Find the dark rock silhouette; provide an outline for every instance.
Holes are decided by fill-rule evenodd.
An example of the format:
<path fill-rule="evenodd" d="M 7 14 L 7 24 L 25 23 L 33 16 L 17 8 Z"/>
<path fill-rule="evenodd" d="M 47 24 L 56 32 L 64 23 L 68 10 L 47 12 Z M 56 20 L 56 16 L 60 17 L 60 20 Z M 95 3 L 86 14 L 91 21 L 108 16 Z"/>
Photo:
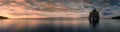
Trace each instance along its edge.
<path fill-rule="evenodd" d="M 112 17 L 112 19 L 120 19 L 120 16 L 116 16 L 118 17 Z"/>
<path fill-rule="evenodd" d="M 97 12 L 95 8 L 91 13 L 90 11 L 89 17 L 90 18 L 88 18 L 91 24 L 98 23 L 99 21 L 100 16 L 98 10 Z"/>
<path fill-rule="evenodd" d="M 8 19 L 8 17 L 6 17 L 0 16 L 0 19 Z"/>
<path fill-rule="evenodd" d="M 90 26 L 92 32 L 95 32 L 96 29 L 99 25 L 99 20 L 100 16 L 98 10 L 97 12 L 95 8 L 92 12 L 90 12 L 88 20 L 89 20 Z"/>

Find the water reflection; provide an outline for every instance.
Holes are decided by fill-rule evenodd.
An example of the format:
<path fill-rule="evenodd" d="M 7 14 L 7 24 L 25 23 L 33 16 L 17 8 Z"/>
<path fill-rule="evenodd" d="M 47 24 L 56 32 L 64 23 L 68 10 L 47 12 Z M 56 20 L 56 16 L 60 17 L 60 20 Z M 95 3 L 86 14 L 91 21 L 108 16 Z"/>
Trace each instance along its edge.
<path fill-rule="evenodd" d="M 90 28 L 92 32 L 95 32 L 96 30 L 99 26 L 99 21 L 91 21 L 93 22 L 89 21 L 90 25 Z"/>
<path fill-rule="evenodd" d="M 106 19 L 100 19 L 102 20 L 98 23 L 90 23 L 89 20 L 85 19 L 87 18 L 75 19 L 59 19 L 53 18 L 51 19 L 12 19 L 0 20 L 0 32 L 90 32 L 88 31 L 92 32 L 90 31 L 95 31 L 99 32 L 99 30 L 103 32 L 104 31 L 109 31 L 109 29 L 114 29 L 111 31 L 119 31 L 120 27 L 119 22 L 120 24 L 120 22 L 117 21 L 120 21 L 120 20 L 116 20 Z"/>
<path fill-rule="evenodd" d="M 15 31 L 16 32 L 20 31 L 25 32 L 27 31 L 28 32 L 32 31 L 37 32 L 35 31 L 47 32 L 51 31 L 52 32 L 56 31 L 59 32 L 64 32 L 68 31 L 77 30 L 79 26 L 80 27 L 83 28 L 83 27 L 88 29 L 89 27 L 89 22 L 86 22 L 89 20 L 81 19 L 7 19 L 5 20 L 0 20 L 0 30 L 3 31 L 13 31 L 11 32 Z M 83 24 L 84 24 L 84 25 L 83 26 Z"/>
<path fill-rule="evenodd" d="M 91 23 L 90 21 L 90 27 L 93 29 L 95 29 L 99 26 L 99 22 L 95 23 Z"/>

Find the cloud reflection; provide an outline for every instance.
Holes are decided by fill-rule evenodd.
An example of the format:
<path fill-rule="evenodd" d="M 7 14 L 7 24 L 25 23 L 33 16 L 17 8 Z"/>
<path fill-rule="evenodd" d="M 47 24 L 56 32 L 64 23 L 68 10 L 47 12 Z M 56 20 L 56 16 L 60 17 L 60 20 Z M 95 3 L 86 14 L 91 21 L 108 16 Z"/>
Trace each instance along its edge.
<path fill-rule="evenodd" d="M 63 20 L 50 20 L 48 19 L 48 20 L 46 19 L 46 20 L 43 19 L 43 20 L 41 20 L 39 19 L 37 20 L 37 19 L 7 19 L 7 20 L 0 20 L 0 27 L 3 31 L 4 29 L 7 30 L 8 29 L 8 30 L 10 29 L 14 31 L 17 31 L 17 30 L 28 29 L 29 30 L 29 29 L 35 29 L 39 27 L 41 27 L 41 30 L 43 26 L 49 26 L 49 25 L 52 25 L 56 27 L 60 27 L 62 25 L 63 27 L 68 27 L 71 26 L 75 28 L 77 28 L 79 26 L 89 27 L 89 22 L 85 22 L 89 20 L 83 20 L 81 21 L 81 20 L 79 21 L 79 20 L 65 20 L 63 19 Z M 30 28 L 28 29 L 28 28 Z M 84 25 L 83 25 L 84 24 Z"/>

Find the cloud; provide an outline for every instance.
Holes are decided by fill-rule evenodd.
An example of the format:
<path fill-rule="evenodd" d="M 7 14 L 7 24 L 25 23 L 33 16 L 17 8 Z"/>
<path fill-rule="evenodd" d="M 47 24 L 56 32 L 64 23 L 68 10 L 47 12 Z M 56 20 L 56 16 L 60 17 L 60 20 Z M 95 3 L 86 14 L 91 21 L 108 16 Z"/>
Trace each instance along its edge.
<path fill-rule="evenodd" d="M 5 16 L 11 18 L 39 18 L 54 17 L 67 17 L 68 14 L 70 18 L 70 16 L 73 17 L 71 16 L 77 17 L 81 17 L 83 15 L 86 17 L 88 17 L 90 10 L 91 12 L 93 8 L 95 8 L 99 11 L 100 11 L 102 16 L 109 16 L 112 17 L 110 16 L 114 17 L 111 15 L 118 16 L 119 16 L 119 13 L 120 9 L 119 11 L 120 8 L 117 8 L 120 6 L 116 5 L 112 6 L 114 5 L 109 5 L 111 4 L 110 0 L 88 0 L 90 1 L 83 0 L 85 1 L 79 0 L 75 0 L 77 1 L 81 1 L 79 2 L 74 2 L 74 0 L 64 0 L 66 1 L 62 0 L 54 0 L 56 1 L 52 0 L 49 0 L 51 2 L 48 2 L 48 0 L 43 0 L 37 1 L 39 0 L 28 0 L 30 1 L 26 0 L 18 0 L 14 1 L 6 1 L 10 3 L 6 5 L 5 3 L 7 2 L 1 2 L 2 4 L 1 5 L 3 6 L 0 6 L 0 11 L 1 11 L 0 15 L 3 16 Z M 63 2 L 58 2 L 57 4 L 57 1 L 61 1 Z M 108 1 L 109 2 L 104 2 L 104 1 Z M 63 15 L 65 16 L 60 16 Z M 118 0 L 114 0 L 116 1 Z M 54 3 L 51 3 L 52 2 Z"/>
<path fill-rule="evenodd" d="M 104 16 L 111 17 L 120 16 L 120 12 L 119 14 L 120 9 L 119 6 L 112 6 L 104 8 L 103 9 L 102 13 Z M 106 16 L 106 14 L 107 14 L 107 15 Z"/>

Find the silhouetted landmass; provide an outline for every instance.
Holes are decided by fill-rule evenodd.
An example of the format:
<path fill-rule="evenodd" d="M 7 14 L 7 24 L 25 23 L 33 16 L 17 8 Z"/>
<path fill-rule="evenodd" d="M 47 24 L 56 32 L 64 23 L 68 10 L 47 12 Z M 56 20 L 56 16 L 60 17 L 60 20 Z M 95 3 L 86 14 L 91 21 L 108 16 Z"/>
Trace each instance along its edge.
<path fill-rule="evenodd" d="M 116 16 L 118 17 L 112 17 L 112 19 L 120 19 L 120 16 Z"/>
<path fill-rule="evenodd" d="M 99 18 L 100 18 L 99 12 L 95 9 L 91 12 L 90 11 L 89 17 L 90 18 L 88 18 L 91 23 L 93 24 L 99 22 Z"/>
<path fill-rule="evenodd" d="M 0 19 L 8 19 L 8 17 L 6 17 L 0 16 Z"/>

